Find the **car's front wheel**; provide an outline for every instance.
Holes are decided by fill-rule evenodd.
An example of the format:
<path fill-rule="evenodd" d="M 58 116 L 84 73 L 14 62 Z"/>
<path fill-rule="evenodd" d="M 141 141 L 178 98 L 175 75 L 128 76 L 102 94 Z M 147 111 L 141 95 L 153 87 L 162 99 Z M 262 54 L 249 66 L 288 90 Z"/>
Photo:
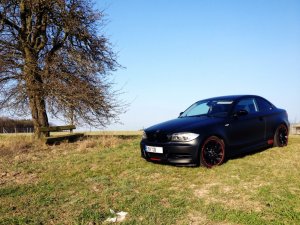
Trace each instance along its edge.
<path fill-rule="evenodd" d="M 200 164 L 203 166 L 210 168 L 214 166 L 215 166 L 219 165 L 223 163 L 225 159 L 225 145 L 223 140 L 215 136 L 211 136 L 205 140 L 201 148 L 200 160 Z"/>
<path fill-rule="evenodd" d="M 275 132 L 274 139 L 274 146 L 277 147 L 283 147 L 287 145 L 288 143 L 288 129 L 286 125 L 282 124 L 278 126 Z"/>

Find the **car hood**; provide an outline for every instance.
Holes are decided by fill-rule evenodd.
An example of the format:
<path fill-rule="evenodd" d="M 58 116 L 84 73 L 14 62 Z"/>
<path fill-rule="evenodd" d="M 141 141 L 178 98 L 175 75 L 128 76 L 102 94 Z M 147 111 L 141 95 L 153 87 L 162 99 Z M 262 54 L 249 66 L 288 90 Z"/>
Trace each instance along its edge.
<path fill-rule="evenodd" d="M 159 131 L 165 133 L 187 132 L 198 132 L 201 128 L 218 123 L 224 120 L 224 118 L 220 118 L 203 116 L 201 117 L 184 117 L 171 120 L 149 127 L 150 128 L 145 129 L 145 132 L 155 132 Z"/>

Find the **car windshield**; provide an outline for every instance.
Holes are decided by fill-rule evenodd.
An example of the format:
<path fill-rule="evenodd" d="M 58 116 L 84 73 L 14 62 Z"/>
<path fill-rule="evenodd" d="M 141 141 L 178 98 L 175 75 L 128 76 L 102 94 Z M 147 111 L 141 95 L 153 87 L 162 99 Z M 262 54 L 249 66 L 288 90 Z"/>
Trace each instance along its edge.
<path fill-rule="evenodd" d="M 232 106 L 233 101 L 231 100 L 209 100 L 205 101 L 201 101 L 197 102 L 191 106 L 184 112 L 181 114 L 180 118 L 185 117 L 194 117 L 203 116 L 222 117 L 226 117 L 228 114 Z"/>

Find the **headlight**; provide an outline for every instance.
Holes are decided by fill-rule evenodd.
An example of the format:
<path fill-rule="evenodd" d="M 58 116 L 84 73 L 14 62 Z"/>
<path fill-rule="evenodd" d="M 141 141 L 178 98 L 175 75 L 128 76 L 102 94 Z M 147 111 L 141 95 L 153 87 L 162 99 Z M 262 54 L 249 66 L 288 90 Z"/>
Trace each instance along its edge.
<path fill-rule="evenodd" d="M 147 137 L 147 136 L 145 131 L 143 131 L 142 138 L 143 140 L 148 138 Z"/>
<path fill-rule="evenodd" d="M 195 139 L 199 136 L 199 134 L 193 133 L 176 133 L 171 136 L 171 141 L 180 142 L 186 142 L 191 141 Z"/>

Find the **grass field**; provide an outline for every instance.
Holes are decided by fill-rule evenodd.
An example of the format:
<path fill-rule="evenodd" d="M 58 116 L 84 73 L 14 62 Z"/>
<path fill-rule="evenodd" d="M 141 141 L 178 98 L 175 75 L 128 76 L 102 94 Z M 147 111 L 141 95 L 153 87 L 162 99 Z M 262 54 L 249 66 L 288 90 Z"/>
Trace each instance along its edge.
<path fill-rule="evenodd" d="M 30 136 L 14 135 L 1 135 L 0 140 L 0 224 L 101 224 L 111 215 L 110 209 L 129 212 L 123 224 L 256 224 L 300 224 L 300 137 L 291 136 L 288 147 L 268 149 L 262 152 L 230 160 L 223 165 L 212 169 L 200 168 L 179 167 L 149 163 L 143 160 L 140 156 L 139 144 L 140 136 L 125 138 L 108 135 L 99 137 L 95 136 L 79 142 L 54 146 L 46 146 L 42 143 L 34 143 Z"/>

